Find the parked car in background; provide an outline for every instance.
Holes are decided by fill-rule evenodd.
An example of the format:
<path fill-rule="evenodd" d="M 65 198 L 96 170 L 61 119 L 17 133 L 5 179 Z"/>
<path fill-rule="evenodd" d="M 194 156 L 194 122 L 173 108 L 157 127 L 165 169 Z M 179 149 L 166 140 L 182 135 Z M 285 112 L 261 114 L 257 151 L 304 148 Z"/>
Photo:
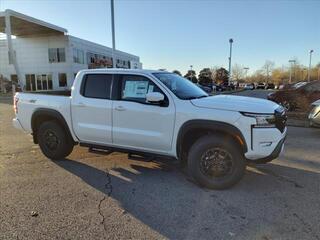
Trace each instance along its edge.
<path fill-rule="evenodd" d="M 310 126 L 315 126 L 320 127 L 320 99 L 316 101 L 311 104 L 311 110 L 308 117 L 309 118 Z"/>
<path fill-rule="evenodd" d="M 282 105 L 288 111 L 308 111 L 311 103 L 312 103 L 320 98 L 320 81 L 312 81 L 314 82 L 306 83 L 294 84 L 289 88 L 284 88 L 278 91 L 269 94 L 268 99 Z"/>
<path fill-rule="evenodd" d="M 291 86 L 291 87 L 296 89 L 303 86 L 307 84 L 309 82 L 307 82 L 301 81 L 303 82 L 298 82 L 292 85 Z"/>
<path fill-rule="evenodd" d="M 266 84 L 264 83 L 258 83 L 256 89 L 266 89 Z"/>
<path fill-rule="evenodd" d="M 223 91 L 222 87 L 219 85 L 215 83 L 213 83 L 212 86 L 213 91 L 219 92 Z"/>
<path fill-rule="evenodd" d="M 211 87 L 199 84 L 200 83 L 195 84 L 207 93 L 210 94 L 211 94 L 213 90 Z"/>
<path fill-rule="evenodd" d="M 255 88 L 254 84 L 252 83 L 247 83 L 244 85 L 244 89 L 247 90 L 254 90 Z"/>
<path fill-rule="evenodd" d="M 235 85 L 232 83 L 230 83 L 230 86 L 228 82 L 224 82 L 220 84 L 220 86 L 223 92 L 224 91 L 230 91 L 235 90 Z"/>
<path fill-rule="evenodd" d="M 275 89 L 275 85 L 273 83 L 269 83 L 266 85 L 266 89 Z"/>

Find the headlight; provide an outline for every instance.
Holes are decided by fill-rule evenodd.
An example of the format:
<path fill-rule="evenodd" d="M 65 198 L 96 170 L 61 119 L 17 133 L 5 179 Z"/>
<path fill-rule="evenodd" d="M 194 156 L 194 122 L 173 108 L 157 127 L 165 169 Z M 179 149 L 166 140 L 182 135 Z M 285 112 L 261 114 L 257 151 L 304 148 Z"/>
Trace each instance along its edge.
<path fill-rule="evenodd" d="M 256 127 L 275 127 L 275 115 L 273 114 L 264 114 L 246 113 L 242 113 L 244 116 L 251 117 L 256 119 Z"/>
<path fill-rule="evenodd" d="M 311 117 L 316 117 L 320 112 L 320 105 L 316 106 L 314 106 L 314 107 L 311 111 L 309 115 Z"/>

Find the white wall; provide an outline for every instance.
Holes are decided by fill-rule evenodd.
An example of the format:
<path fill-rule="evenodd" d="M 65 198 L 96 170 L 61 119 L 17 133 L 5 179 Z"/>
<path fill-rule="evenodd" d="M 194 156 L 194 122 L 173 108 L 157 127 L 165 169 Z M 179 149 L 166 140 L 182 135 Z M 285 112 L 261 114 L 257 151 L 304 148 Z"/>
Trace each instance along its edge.
<path fill-rule="evenodd" d="M 59 88 L 58 83 L 58 73 L 67 73 L 68 83 L 69 86 L 69 79 L 72 80 L 73 76 L 71 72 L 71 63 L 72 57 L 68 53 L 67 48 L 68 44 L 68 40 L 67 36 L 50 36 L 46 37 L 19 38 L 13 39 L 13 48 L 16 53 L 17 62 L 20 70 L 25 79 L 25 74 L 52 74 L 53 82 L 53 88 L 55 89 Z M 3 75 L 9 79 L 11 74 L 15 74 L 15 71 L 13 65 L 9 65 L 8 54 L 8 49 L 5 42 L 5 44 L 0 44 L 1 51 L 0 54 L 0 71 Z M 60 63 L 49 63 L 48 50 L 50 48 L 66 48 L 66 62 Z M 23 78 L 22 81 L 26 81 Z"/>
<path fill-rule="evenodd" d="M 58 73 L 67 73 L 68 85 L 69 89 L 72 85 L 74 78 L 74 74 L 78 72 L 79 70 L 88 68 L 87 57 L 87 51 L 108 56 L 112 56 L 112 49 L 101 45 L 71 36 L 65 35 L 59 36 L 32 37 L 28 38 L 19 38 L 13 39 L 13 48 L 16 52 L 17 61 L 23 78 L 22 80 L 25 84 L 25 74 L 52 74 L 53 84 L 53 89 L 59 89 Z M 13 65 L 9 65 L 8 54 L 8 50 L 6 40 L 0 40 L 0 74 L 9 79 L 11 74 L 16 74 Z M 50 48 L 65 48 L 66 57 L 66 61 L 62 63 L 49 63 L 48 50 Z M 120 51 L 116 51 L 115 58 L 118 58 L 132 62 L 137 62 L 141 65 L 139 57 L 126 53 Z M 84 51 L 85 64 L 73 63 L 73 48 L 83 49 Z"/>

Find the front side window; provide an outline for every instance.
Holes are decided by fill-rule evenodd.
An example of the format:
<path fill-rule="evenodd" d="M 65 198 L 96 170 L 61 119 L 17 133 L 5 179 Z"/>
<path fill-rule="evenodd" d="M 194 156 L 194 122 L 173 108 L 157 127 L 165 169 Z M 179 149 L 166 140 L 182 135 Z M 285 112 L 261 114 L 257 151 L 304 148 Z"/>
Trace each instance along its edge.
<path fill-rule="evenodd" d="M 49 61 L 50 63 L 65 62 L 65 48 L 49 48 L 48 52 L 49 56 Z"/>
<path fill-rule="evenodd" d="M 59 73 L 59 87 L 66 87 L 67 85 L 67 77 L 66 73 Z"/>
<path fill-rule="evenodd" d="M 112 79 L 112 75 L 108 74 L 89 74 L 85 76 L 83 85 L 82 94 L 84 97 L 93 98 L 106 99 L 110 99 L 110 94 Z"/>
<path fill-rule="evenodd" d="M 162 92 L 152 81 L 147 78 L 142 76 L 132 75 L 124 75 L 123 77 L 122 75 L 121 90 L 121 100 L 133 101 L 141 103 L 147 103 L 146 98 L 146 94 L 150 92 Z"/>
<path fill-rule="evenodd" d="M 173 92 L 178 98 L 185 100 L 206 97 L 209 95 L 206 93 L 199 87 L 190 81 L 176 74 L 172 73 L 168 73 L 164 72 L 165 73 L 154 73 L 153 75 L 169 88 L 169 90 Z"/>

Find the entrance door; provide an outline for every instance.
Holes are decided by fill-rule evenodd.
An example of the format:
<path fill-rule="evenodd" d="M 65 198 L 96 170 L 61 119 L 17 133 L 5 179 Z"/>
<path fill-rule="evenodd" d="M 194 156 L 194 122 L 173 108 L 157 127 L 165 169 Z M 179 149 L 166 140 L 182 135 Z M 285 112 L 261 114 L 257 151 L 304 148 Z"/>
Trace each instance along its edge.
<path fill-rule="evenodd" d="M 36 91 L 37 87 L 36 89 L 36 83 L 35 74 L 27 74 L 25 75 L 26 79 L 26 91 Z"/>

